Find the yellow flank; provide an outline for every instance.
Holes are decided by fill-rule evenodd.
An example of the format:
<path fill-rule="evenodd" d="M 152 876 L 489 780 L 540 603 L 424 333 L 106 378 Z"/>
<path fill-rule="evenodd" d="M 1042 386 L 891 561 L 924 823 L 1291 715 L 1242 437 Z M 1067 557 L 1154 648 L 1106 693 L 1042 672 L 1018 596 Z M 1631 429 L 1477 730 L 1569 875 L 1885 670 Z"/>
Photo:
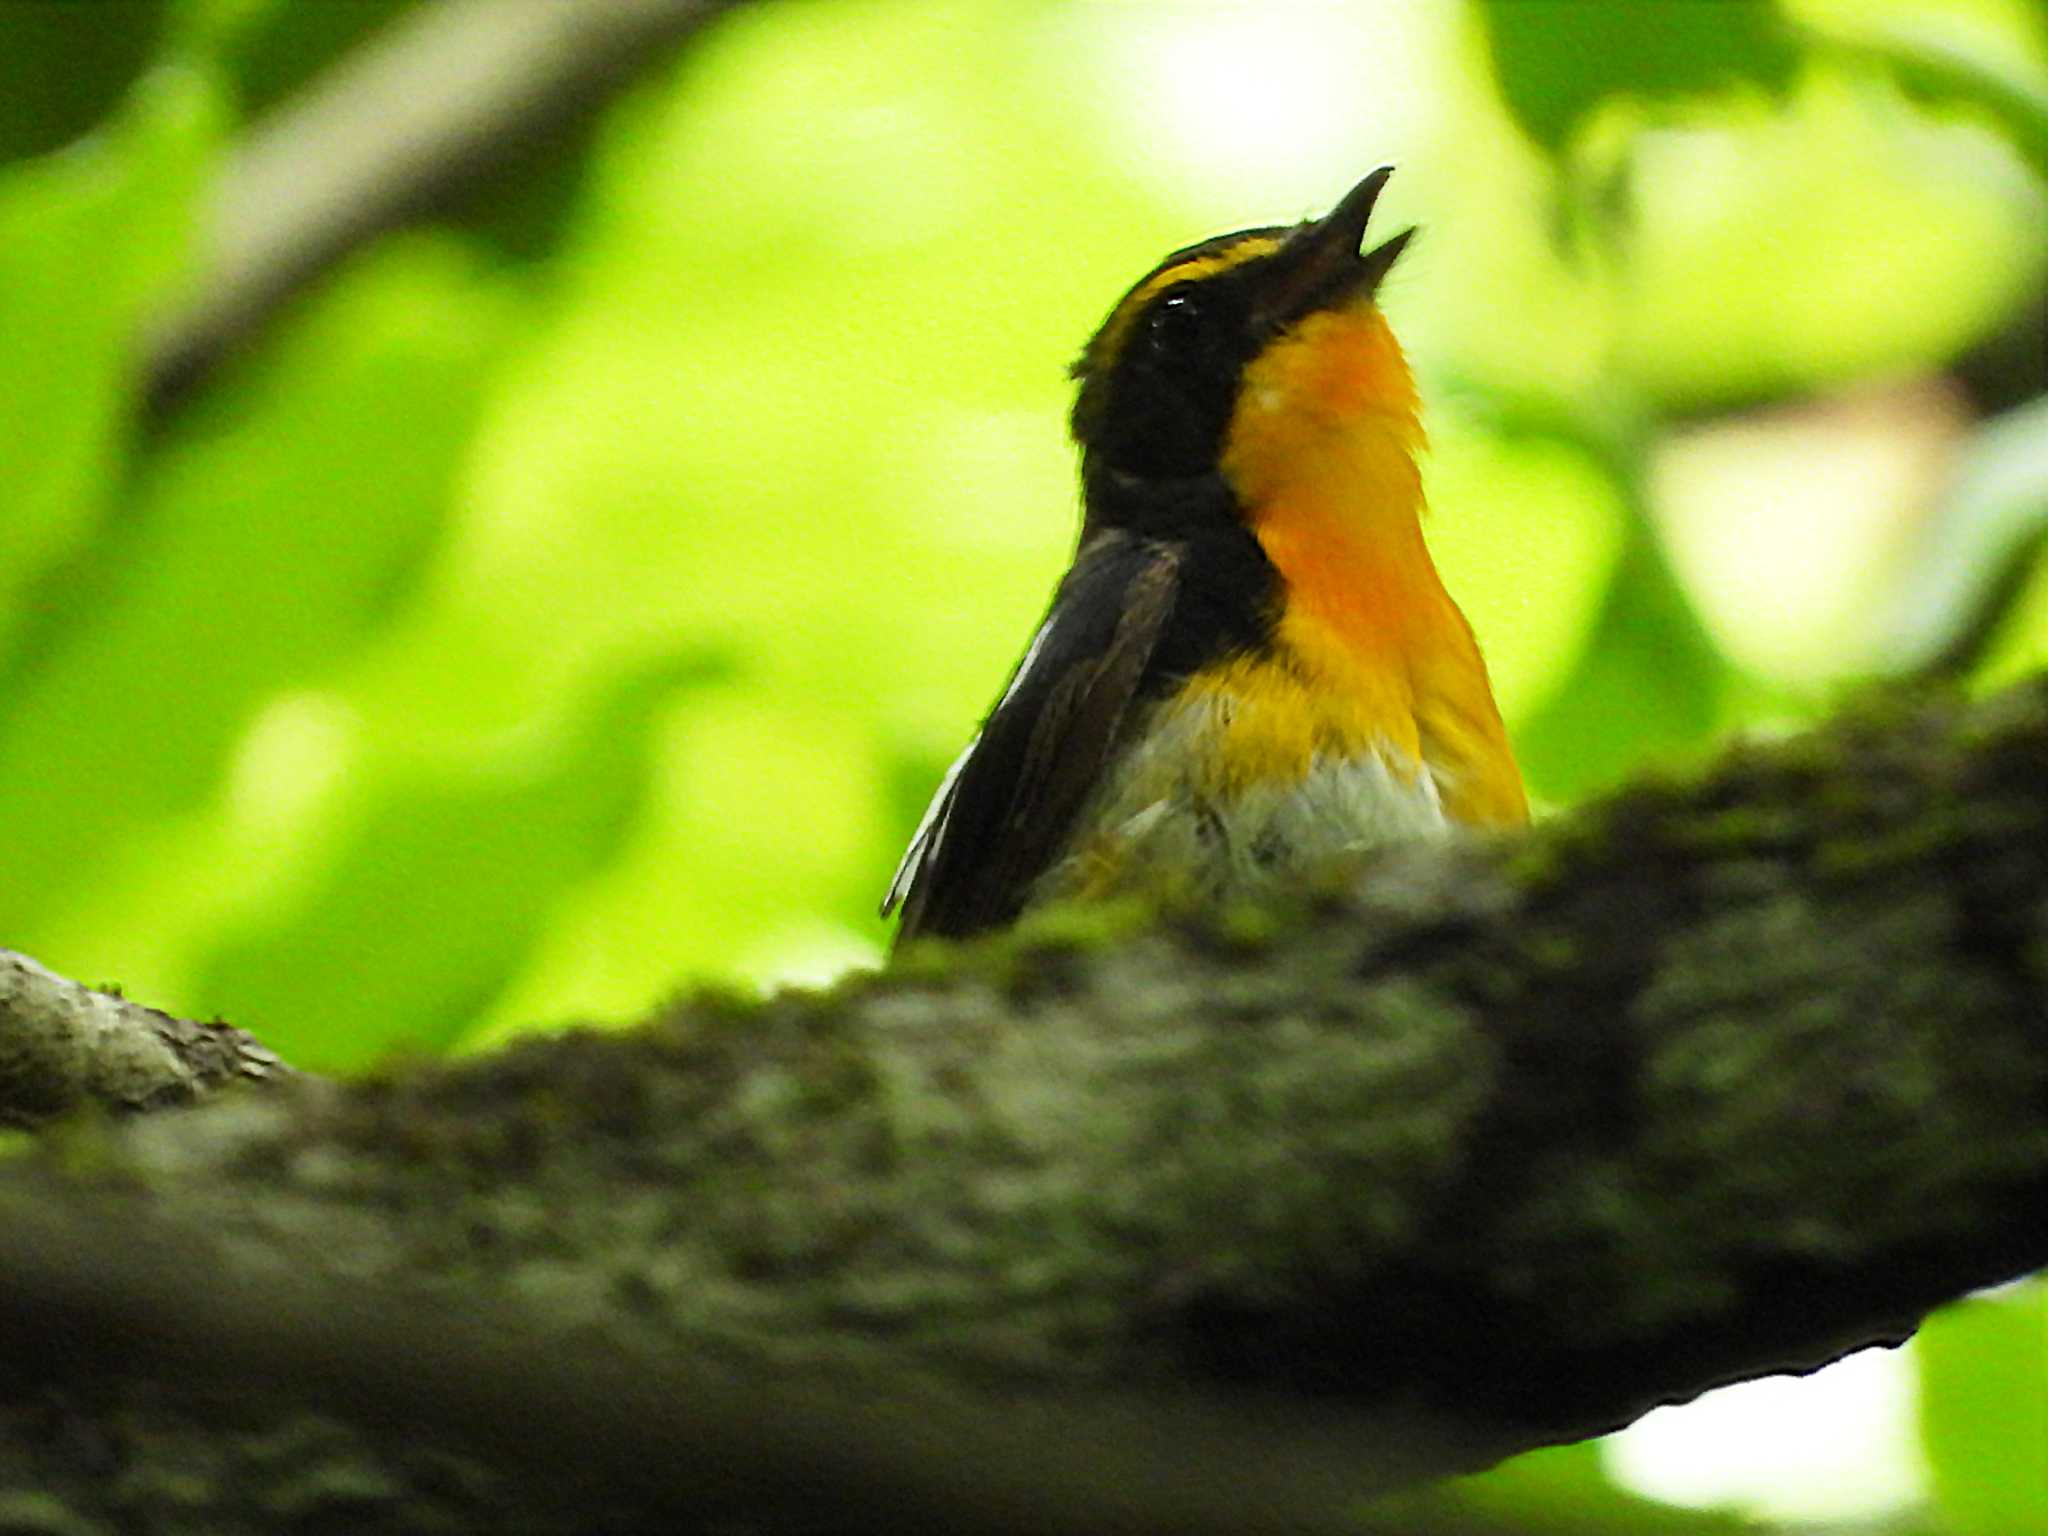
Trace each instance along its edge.
<path fill-rule="evenodd" d="M 1381 752 L 1402 777 L 1412 779 L 1421 760 L 1412 701 L 1404 696 L 1403 679 L 1389 671 L 1371 674 L 1347 666 L 1344 688 L 1335 687 L 1319 667 L 1302 665 L 1291 652 L 1243 656 L 1197 674 L 1177 701 L 1178 708 L 1213 708 L 1215 725 L 1192 788 L 1225 801 L 1258 784 L 1300 782 L 1318 757 L 1344 759 Z"/>
<path fill-rule="evenodd" d="M 1443 685 L 1420 690 L 1416 718 L 1426 757 L 1435 771 L 1446 812 L 1455 820 L 1474 826 L 1513 826 L 1527 822 L 1529 813 L 1525 787 L 1510 747 L 1475 643 L 1469 647 L 1469 664 L 1461 664 Z"/>
<path fill-rule="evenodd" d="M 1121 351 L 1135 318 L 1160 293 L 1172 285 L 1221 273 L 1277 249 L 1282 242 L 1279 236 L 1262 235 L 1245 237 L 1221 249 L 1169 265 L 1141 283 L 1122 300 L 1102 328 L 1090 349 L 1090 366 L 1105 369 Z"/>
<path fill-rule="evenodd" d="M 1424 446 L 1415 387 L 1397 342 L 1375 305 L 1316 313 L 1266 349 L 1246 369 L 1221 460 L 1255 535 L 1284 580 L 1286 598 L 1273 656 L 1216 667 L 1195 680 L 1196 689 L 1232 695 L 1221 774 L 1235 783 L 1267 774 L 1303 775 L 1316 753 L 1381 753 L 1403 777 L 1428 768 L 1452 819 L 1474 825 L 1512 824 L 1527 820 L 1526 798 L 1473 633 L 1440 581 L 1421 534 L 1422 493 L 1415 455 Z"/>

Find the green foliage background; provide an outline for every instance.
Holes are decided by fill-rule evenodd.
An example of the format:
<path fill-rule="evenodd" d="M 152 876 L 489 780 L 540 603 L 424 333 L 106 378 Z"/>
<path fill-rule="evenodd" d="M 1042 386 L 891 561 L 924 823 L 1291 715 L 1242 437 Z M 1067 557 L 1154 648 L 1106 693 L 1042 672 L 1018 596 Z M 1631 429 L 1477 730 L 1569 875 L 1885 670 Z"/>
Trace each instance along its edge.
<path fill-rule="evenodd" d="M 1219 230 L 1317 213 L 1374 162 L 1399 162 L 1382 219 L 1425 226 L 1387 299 L 1430 402 L 1432 544 L 1482 637 L 1535 792 L 1556 806 L 1643 768 L 1692 762 L 1733 729 L 1797 722 L 1854 679 L 1912 669 L 1981 619 L 1995 571 L 2022 573 L 1965 669 L 1982 686 L 2048 659 L 2048 578 L 2013 563 L 2048 517 L 2048 435 L 2040 325 L 2048 234 L 2048 7 L 2035 0 L 1397 0 L 1344 7 L 766 0 L 739 8 L 577 134 L 442 219 L 361 250 L 166 424 L 143 425 L 137 345 L 203 281 L 207 198 L 239 138 L 408 5 L 402 0 L 12 0 L 0 22 L 0 943 L 181 1012 L 230 1016 L 312 1069 L 488 1043 L 532 1024 L 634 1018 L 679 984 L 812 977 L 877 954 L 876 896 L 929 788 L 998 686 L 1065 559 L 1074 519 L 1063 364 L 1122 287 L 1166 249 Z M 2047 1311 L 2030 1291 L 1940 1318 L 1919 1350 L 1933 1503 L 1894 1529 L 2048 1531 Z M 1475 1486 L 1474 1496 L 1626 1529 L 1728 1528 L 1616 1494 L 1586 1452 L 1559 1452 Z M 1856 464 L 1901 440 L 1926 443 L 1918 491 L 1872 510 Z M 1716 480 L 1686 447 L 1758 422 L 1722 441 Z"/>

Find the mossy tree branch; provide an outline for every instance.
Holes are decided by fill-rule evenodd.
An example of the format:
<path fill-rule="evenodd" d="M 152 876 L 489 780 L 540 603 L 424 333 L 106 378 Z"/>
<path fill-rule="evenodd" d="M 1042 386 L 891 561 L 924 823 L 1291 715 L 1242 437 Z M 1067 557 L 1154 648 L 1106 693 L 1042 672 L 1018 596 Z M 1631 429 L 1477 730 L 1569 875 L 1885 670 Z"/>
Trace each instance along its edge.
<path fill-rule="evenodd" d="M 0 1394 L 0 1473 L 26 1466 L 75 1513 L 114 1520 L 152 1455 L 171 1455 L 220 1530 L 243 1528 L 282 1414 L 316 1407 L 356 1426 L 319 1442 L 323 1478 L 372 1468 L 406 1511 L 431 1495 L 504 1528 L 608 1528 L 585 1507 L 543 1515 L 506 1489 L 605 1490 L 631 1509 L 745 1518 L 759 1528 L 1052 1530 L 1350 1526 L 1345 1501 L 1624 1422 L 1652 1404 L 1903 1335 L 1944 1298 L 2048 1264 L 2048 687 L 2038 683 L 1985 703 L 1869 703 L 1816 734 L 1737 751 L 1698 783 L 1646 783 L 1514 841 L 1402 851 L 1301 913 L 1172 921 L 1116 935 L 1114 919 L 1065 914 L 974 950 L 918 954 L 894 973 L 758 1004 L 699 998 L 633 1035 L 572 1037 L 348 1087 L 308 1084 L 57 1139 L 58 1154 L 0 1178 L 0 1349 L 17 1365 Z M 418 1460 L 460 1446 L 469 1483 Z"/>
<path fill-rule="evenodd" d="M 190 1102 L 231 1082 L 275 1080 L 291 1072 L 277 1056 L 244 1032 L 220 1022 L 203 1023 L 175 1018 L 110 992 L 84 987 L 13 951 L 0 948 L 0 1127 L 27 1127 L 91 1103 L 119 1110 L 151 1109 Z"/>

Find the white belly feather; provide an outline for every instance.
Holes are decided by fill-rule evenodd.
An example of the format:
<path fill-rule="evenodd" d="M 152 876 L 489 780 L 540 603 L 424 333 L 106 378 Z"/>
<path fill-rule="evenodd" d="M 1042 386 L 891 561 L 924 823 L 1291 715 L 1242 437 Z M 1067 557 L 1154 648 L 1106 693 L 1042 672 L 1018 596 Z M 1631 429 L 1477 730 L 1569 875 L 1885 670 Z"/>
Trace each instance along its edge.
<path fill-rule="evenodd" d="M 1260 782 L 1225 795 L 1214 789 L 1226 777 L 1208 757 L 1224 739 L 1214 712 L 1221 701 L 1207 707 L 1178 707 L 1155 718 L 1092 796 L 1066 849 L 1033 887 L 1032 902 L 1139 891 L 1164 892 L 1200 901 L 1281 891 L 1379 846 L 1444 832 L 1449 824 L 1434 774 L 1426 766 L 1398 767 L 1391 750 L 1353 755 L 1317 755 L 1299 780 Z"/>

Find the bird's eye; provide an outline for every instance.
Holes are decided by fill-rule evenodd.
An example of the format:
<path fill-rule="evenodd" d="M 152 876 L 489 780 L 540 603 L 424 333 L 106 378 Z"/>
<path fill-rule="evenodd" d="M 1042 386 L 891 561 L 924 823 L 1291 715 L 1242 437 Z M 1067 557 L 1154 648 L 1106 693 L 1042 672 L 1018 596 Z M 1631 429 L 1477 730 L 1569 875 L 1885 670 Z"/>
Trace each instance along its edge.
<path fill-rule="evenodd" d="M 1150 318 L 1151 333 L 1156 340 L 1169 344 L 1194 333 L 1199 327 L 1202 317 L 1202 307 L 1191 292 L 1175 292 L 1167 295 L 1155 307 Z"/>

